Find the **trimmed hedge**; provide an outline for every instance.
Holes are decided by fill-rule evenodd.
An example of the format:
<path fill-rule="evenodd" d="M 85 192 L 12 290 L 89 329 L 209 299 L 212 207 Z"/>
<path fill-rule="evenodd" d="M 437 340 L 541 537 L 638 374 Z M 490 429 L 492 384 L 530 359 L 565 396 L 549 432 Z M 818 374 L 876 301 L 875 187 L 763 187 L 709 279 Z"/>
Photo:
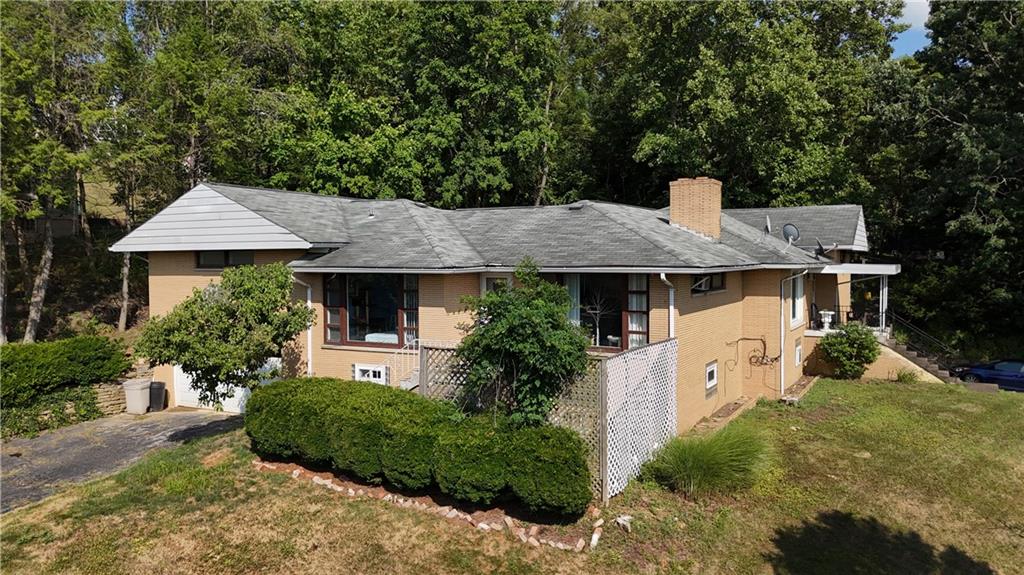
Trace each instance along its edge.
<path fill-rule="evenodd" d="M 334 468 L 372 482 L 385 480 L 401 488 L 420 489 L 436 483 L 445 494 L 471 503 L 489 503 L 511 492 L 532 510 L 576 516 L 584 511 L 590 500 L 590 479 L 583 442 L 570 430 L 549 426 L 515 429 L 505 417 L 480 416 L 463 419 L 453 406 L 378 384 L 322 378 L 297 378 L 277 382 L 257 388 L 246 403 L 245 427 L 255 450 L 269 456 L 300 459 Z"/>
<path fill-rule="evenodd" d="M 584 512 L 591 498 L 590 485 L 590 475 L 586 461 L 586 449 L 578 434 L 568 429 L 552 426 L 519 429 L 515 435 L 513 453 L 510 463 L 513 471 L 509 481 L 513 491 L 532 511 L 570 515 L 577 515 Z"/>
<path fill-rule="evenodd" d="M 130 368 L 130 362 L 121 343 L 99 336 L 79 336 L 61 340 L 28 344 L 18 343 L 6 344 L 0 347 L 0 359 L 3 369 L 3 384 L 0 388 L 0 399 L 5 407 L 29 406 L 38 398 L 64 387 L 88 385 L 116 380 Z"/>
<path fill-rule="evenodd" d="M 456 413 L 453 407 L 409 393 L 370 383 L 321 378 L 299 378 L 280 381 L 258 388 L 249 399 L 246 407 L 245 426 L 255 448 L 262 453 L 288 458 L 299 458 L 321 464 L 329 463 L 338 469 L 370 481 L 387 480 L 400 487 L 414 489 L 426 487 L 432 483 L 432 457 L 439 426 L 452 420 Z"/>
<path fill-rule="evenodd" d="M 509 439 L 511 430 L 506 419 L 480 415 L 468 419 L 441 432 L 434 453 L 434 467 L 437 483 L 443 492 L 457 499 L 486 504 L 500 496 L 508 487 L 510 475 L 509 457 L 511 453 Z"/>

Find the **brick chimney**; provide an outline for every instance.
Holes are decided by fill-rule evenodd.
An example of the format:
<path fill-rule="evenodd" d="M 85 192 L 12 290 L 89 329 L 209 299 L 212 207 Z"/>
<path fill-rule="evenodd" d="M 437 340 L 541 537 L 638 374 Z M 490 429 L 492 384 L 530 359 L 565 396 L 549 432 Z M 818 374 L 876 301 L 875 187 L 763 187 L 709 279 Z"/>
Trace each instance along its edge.
<path fill-rule="evenodd" d="M 707 177 L 677 179 L 670 183 L 669 219 L 673 223 L 705 236 L 715 239 L 720 238 L 721 192 L 721 182 L 715 179 Z"/>

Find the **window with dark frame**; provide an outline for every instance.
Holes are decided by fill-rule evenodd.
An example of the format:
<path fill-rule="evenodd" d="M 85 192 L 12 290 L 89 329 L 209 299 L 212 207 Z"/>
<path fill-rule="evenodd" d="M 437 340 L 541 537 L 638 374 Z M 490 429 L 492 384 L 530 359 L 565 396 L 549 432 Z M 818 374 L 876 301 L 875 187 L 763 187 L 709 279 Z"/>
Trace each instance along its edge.
<path fill-rule="evenodd" d="M 196 251 L 196 269 L 222 269 L 227 267 L 231 267 L 254 264 L 254 252 L 251 250 L 218 250 L 214 251 Z"/>
<path fill-rule="evenodd" d="M 695 295 L 725 290 L 725 273 L 716 273 L 714 274 L 705 274 L 692 276 L 691 285 L 691 293 Z"/>
<path fill-rule="evenodd" d="M 396 347 L 413 342 L 418 336 L 418 276 L 394 274 L 335 274 L 324 277 L 325 342 L 331 344 L 346 344 L 382 347 Z"/>
<path fill-rule="evenodd" d="M 626 312 L 627 334 L 627 342 L 628 348 L 640 347 L 647 344 L 649 340 L 649 319 L 648 275 L 643 274 L 629 274 L 627 289 L 627 308 Z"/>

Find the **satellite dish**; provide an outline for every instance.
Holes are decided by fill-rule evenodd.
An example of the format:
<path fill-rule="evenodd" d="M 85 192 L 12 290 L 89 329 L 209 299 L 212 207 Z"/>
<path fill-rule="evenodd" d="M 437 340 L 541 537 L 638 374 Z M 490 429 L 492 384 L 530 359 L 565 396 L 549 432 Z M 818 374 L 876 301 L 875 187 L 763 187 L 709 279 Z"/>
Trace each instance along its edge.
<path fill-rule="evenodd" d="M 783 236 L 790 245 L 801 237 L 798 229 L 793 223 L 788 223 L 783 226 L 782 231 Z"/>

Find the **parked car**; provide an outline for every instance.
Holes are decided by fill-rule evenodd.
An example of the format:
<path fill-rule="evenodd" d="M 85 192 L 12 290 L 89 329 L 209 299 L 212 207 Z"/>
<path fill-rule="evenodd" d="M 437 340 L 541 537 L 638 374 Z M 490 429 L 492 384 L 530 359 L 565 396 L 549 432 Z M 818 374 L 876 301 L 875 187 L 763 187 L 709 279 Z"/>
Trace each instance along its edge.
<path fill-rule="evenodd" d="M 1002 360 L 993 362 L 966 366 L 956 367 L 951 370 L 952 375 L 968 383 L 979 382 L 998 384 L 998 388 L 1017 391 L 1024 391 L 1024 360 Z"/>

